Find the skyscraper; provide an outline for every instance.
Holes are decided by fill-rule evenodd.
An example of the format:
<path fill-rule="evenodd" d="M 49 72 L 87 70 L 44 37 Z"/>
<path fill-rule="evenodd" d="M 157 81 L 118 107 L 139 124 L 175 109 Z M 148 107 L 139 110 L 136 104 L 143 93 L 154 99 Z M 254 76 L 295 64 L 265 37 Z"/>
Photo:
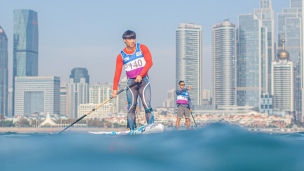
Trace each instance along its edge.
<path fill-rule="evenodd" d="M 195 106 L 202 105 L 202 89 L 203 81 L 202 74 L 203 76 L 202 63 L 202 26 L 198 25 L 185 23 L 181 23 L 176 31 L 176 86 L 180 80 L 184 80 L 187 86 L 192 86 L 191 96 L 192 100 L 192 104 Z M 178 88 L 180 87 L 175 87 Z"/>
<path fill-rule="evenodd" d="M 301 86 L 303 79 L 303 75 L 301 69 L 303 66 L 302 61 L 303 63 L 303 37 L 302 8 L 302 0 L 290 0 L 290 8 L 284 8 L 281 13 L 278 14 L 278 39 L 281 40 L 283 34 L 285 38 L 285 48 L 289 53 L 289 59 L 293 62 L 294 72 L 294 84 L 293 82 L 294 88 L 294 110 L 298 113 L 302 113 L 302 86 Z M 278 45 L 278 49 L 282 49 L 282 44 L 279 40 Z"/>
<path fill-rule="evenodd" d="M 285 43 L 284 37 L 283 36 L 282 43 L 282 50 L 279 51 L 277 60 L 272 63 L 272 74 L 273 72 L 272 80 L 273 84 L 272 85 L 272 91 L 273 97 L 274 111 L 287 112 L 293 112 L 294 110 L 294 79 L 293 62 L 289 60 L 289 54 L 285 49 L 284 43 Z"/>
<path fill-rule="evenodd" d="M 236 105 L 236 46 L 236 32 L 235 25 L 227 20 L 224 21 L 213 26 L 212 33 L 213 31 L 213 99 L 214 105 Z"/>
<path fill-rule="evenodd" d="M 85 78 L 85 83 L 89 83 L 90 82 L 89 79 L 88 70 L 85 68 L 76 68 L 72 69 L 71 73 L 70 78 L 73 78 L 74 83 L 80 83 L 80 79 L 83 78 Z"/>
<path fill-rule="evenodd" d="M 55 114 L 59 114 L 60 108 L 60 78 L 53 76 L 28 76 L 24 77 L 16 77 L 15 82 L 15 110 L 15 116 L 27 116 L 34 113 L 39 113 L 43 112 L 44 113 Z"/>
<path fill-rule="evenodd" d="M 15 89 L 15 81 L 15 77 L 22 76 L 38 76 L 38 21 L 37 12 L 30 10 L 20 9 L 18 10 L 14 10 L 14 19 L 13 54 L 13 89 Z M 13 97 L 15 97 L 15 90 L 13 92 Z M 14 101 L 13 103 L 13 115 L 14 113 Z"/>
<path fill-rule="evenodd" d="M 85 104 L 89 102 L 89 77 L 88 72 L 86 68 L 74 68 L 71 72 L 69 83 L 67 85 L 67 93 L 68 101 L 67 99 L 68 105 L 68 114 L 67 114 L 69 118 L 77 118 L 78 114 L 78 106 L 81 104 Z"/>
<path fill-rule="evenodd" d="M 0 115 L 8 116 L 8 40 L 6 35 L 4 31 L 0 25 Z"/>
<path fill-rule="evenodd" d="M 89 102 L 89 84 L 85 82 L 85 78 L 81 78 L 79 83 L 74 83 L 73 78 L 70 78 L 70 82 L 67 85 L 68 108 L 68 112 L 67 116 L 70 118 L 77 118 L 78 114 L 78 106 L 81 104 L 85 104 Z"/>
<path fill-rule="evenodd" d="M 275 55 L 274 49 L 274 12 L 272 8 L 272 0 L 260 0 L 260 8 L 258 8 L 254 10 L 254 14 L 262 21 L 262 26 L 266 28 L 267 30 L 267 49 L 265 53 L 266 57 L 265 62 L 265 68 L 267 72 L 265 80 L 266 89 L 263 93 L 267 94 L 271 93 L 271 64 L 274 59 Z"/>
<path fill-rule="evenodd" d="M 267 87 L 266 81 L 267 75 L 267 54 L 267 29 L 264 27 L 262 27 L 262 22 L 256 15 L 252 14 L 246 14 L 242 15 L 239 15 L 239 25 L 237 39 L 237 102 L 238 106 L 253 106 L 258 110 L 260 106 L 259 103 L 260 95 L 266 91 Z"/>

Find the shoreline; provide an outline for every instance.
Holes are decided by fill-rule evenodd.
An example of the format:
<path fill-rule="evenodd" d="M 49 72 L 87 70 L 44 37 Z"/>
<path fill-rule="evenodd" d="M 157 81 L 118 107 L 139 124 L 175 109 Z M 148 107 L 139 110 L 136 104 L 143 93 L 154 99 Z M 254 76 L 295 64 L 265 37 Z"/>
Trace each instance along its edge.
<path fill-rule="evenodd" d="M 53 133 L 58 133 L 64 129 L 66 127 L 0 127 L 0 133 L 18 133 L 22 134 L 27 133 L 48 133 L 46 134 Z M 75 133 L 79 133 L 96 132 L 100 131 L 111 132 L 117 132 L 124 131 L 128 130 L 124 127 L 116 128 L 107 128 L 99 127 L 101 128 L 95 127 L 71 127 L 66 130 L 63 132 Z M 271 133 L 282 133 L 286 134 L 287 133 L 295 133 L 304 132 L 304 129 L 295 129 L 297 130 L 289 129 L 266 129 L 260 128 L 262 129 L 242 128 L 244 129 L 251 132 Z"/>
<path fill-rule="evenodd" d="M 52 127 L 54 128 L 48 127 L 40 127 L 36 128 L 30 127 L 0 127 L 0 133 L 58 133 L 64 129 L 66 127 Z M 127 129 L 123 128 L 88 128 L 76 127 L 72 127 L 68 129 L 63 132 L 88 132 L 93 131 L 91 132 L 100 131 L 110 131 L 108 132 L 115 131 L 124 131 Z"/>

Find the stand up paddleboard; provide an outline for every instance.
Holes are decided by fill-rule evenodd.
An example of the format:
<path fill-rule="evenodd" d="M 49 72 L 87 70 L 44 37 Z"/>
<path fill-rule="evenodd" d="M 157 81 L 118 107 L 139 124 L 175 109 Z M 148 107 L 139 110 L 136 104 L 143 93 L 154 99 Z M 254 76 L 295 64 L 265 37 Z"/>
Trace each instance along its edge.
<path fill-rule="evenodd" d="M 88 132 L 91 134 L 95 134 L 112 135 L 119 135 L 136 134 L 146 134 L 157 133 L 164 132 L 165 130 L 165 126 L 163 124 L 159 123 L 154 123 L 152 124 L 148 124 L 140 127 L 135 130 L 134 131 L 134 132 L 129 131 L 115 132 Z"/>

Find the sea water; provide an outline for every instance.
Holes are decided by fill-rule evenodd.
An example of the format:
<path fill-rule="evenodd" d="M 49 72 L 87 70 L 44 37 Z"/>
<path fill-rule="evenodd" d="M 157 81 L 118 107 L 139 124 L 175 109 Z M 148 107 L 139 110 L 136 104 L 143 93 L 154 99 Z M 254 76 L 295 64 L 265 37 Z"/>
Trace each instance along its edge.
<path fill-rule="evenodd" d="M 251 132 L 236 126 L 221 124 L 211 124 L 197 130 L 179 131 L 170 131 L 162 133 L 143 135 L 97 135 L 86 133 L 78 133 L 64 132 L 61 134 L 28 134 L 8 133 L 0 134 L 0 171 L 62 171 L 104 171 L 108 170 L 133 171 L 216 171 L 304 171 L 304 134 L 300 133 L 271 133 Z"/>

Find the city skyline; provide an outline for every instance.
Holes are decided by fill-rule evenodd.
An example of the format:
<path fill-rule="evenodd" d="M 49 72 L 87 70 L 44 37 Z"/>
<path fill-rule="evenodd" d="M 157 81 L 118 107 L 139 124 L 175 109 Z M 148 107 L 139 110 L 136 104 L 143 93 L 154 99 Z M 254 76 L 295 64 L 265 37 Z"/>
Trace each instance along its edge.
<path fill-rule="evenodd" d="M 80 9 L 87 7 L 94 9 L 96 5 L 78 3 L 73 1 L 75 7 L 56 8 L 57 14 L 52 15 L 60 15 L 60 18 L 55 19 L 48 10 L 54 9 L 57 3 L 46 2 L 48 5 L 42 5 L 39 1 L 7 3 L 3 4 L 6 8 L 0 8 L 0 20 L 3 27 L 7 32 L 9 40 L 9 71 L 11 75 L 12 60 L 11 56 L 12 42 L 12 10 L 20 8 L 26 8 L 34 10 L 39 13 L 39 29 L 40 33 L 39 54 L 39 75 L 55 75 L 61 77 L 62 82 L 68 82 L 69 71 L 75 67 L 87 67 L 91 77 L 92 83 L 102 82 L 112 82 L 114 71 L 115 57 L 124 46 L 121 39 L 121 34 L 127 29 L 132 29 L 138 33 L 138 42 L 149 45 L 151 51 L 154 58 L 154 65 L 150 73 L 151 80 L 164 83 L 154 85 L 153 93 L 158 95 L 152 96 L 152 106 L 160 106 L 166 96 L 166 91 L 175 87 L 174 74 L 175 70 L 174 66 L 167 68 L 165 64 L 174 61 L 175 57 L 175 46 L 174 31 L 180 22 L 190 22 L 203 26 L 203 66 L 204 79 L 203 86 L 204 89 L 211 89 L 211 58 L 211 29 L 212 25 L 228 17 L 232 22 L 237 23 L 237 15 L 244 13 L 249 13 L 253 11 L 253 7 L 259 8 L 259 0 L 250 0 L 245 2 L 240 0 L 233 0 L 230 5 L 242 5 L 243 8 L 231 9 L 227 9 L 225 5 L 214 2 L 210 2 L 206 4 L 202 2 L 190 1 L 186 3 L 182 1 L 176 1 L 177 7 L 165 10 L 156 6 L 152 3 L 144 2 L 146 4 L 159 10 L 158 14 L 143 12 L 140 20 L 148 21 L 146 26 L 137 24 L 136 22 L 127 23 L 125 16 L 120 15 L 124 12 L 110 16 L 106 23 L 110 27 L 105 27 L 103 23 L 94 22 L 96 15 L 92 15 L 81 13 L 84 16 L 74 13 Z M 275 13 L 280 12 L 282 8 L 289 6 L 289 1 L 272 2 Z M 107 2 L 99 2 L 95 1 L 96 4 L 101 3 L 100 7 L 117 8 L 123 8 L 112 3 Z M 87 18 L 87 20 L 82 20 L 82 25 L 76 25 L 74 17 L 82 19 Z M 102 61 L 103 70 L 100 69 L 100 56 L 105 56 L 110 59 Z M 185 8 L 192 9 L 186 13 L 179 13 L 179 11 Z M 100 16 L 109 9 L 103 8 L 105 10 L 98 12 L 94 12 Z M 156 24 L 161 24 L 161 30 L 152 26 Z M 215 14 L 212 7 L 217 5 L 217 13 Z M 158 77 L 164 72 L 169 76 L 163 77 Z M 171 4 L 168 2 L 160 2 L 165 6 Z M 171 10 L 173 14 L 168 14 L 166 10 Z M 64 12 L 70 10 L 70 15 Z M 157 20 L 163 17 L 164 21 Z M 120 23 L 121 20 L 126 20 L 125 22 Z M 47 10 L 45 6 L 51 7 Z M 152 33 L 153 37 L 148 33 Z M 62 3 L 69 3 L 70 1 Z"/>

